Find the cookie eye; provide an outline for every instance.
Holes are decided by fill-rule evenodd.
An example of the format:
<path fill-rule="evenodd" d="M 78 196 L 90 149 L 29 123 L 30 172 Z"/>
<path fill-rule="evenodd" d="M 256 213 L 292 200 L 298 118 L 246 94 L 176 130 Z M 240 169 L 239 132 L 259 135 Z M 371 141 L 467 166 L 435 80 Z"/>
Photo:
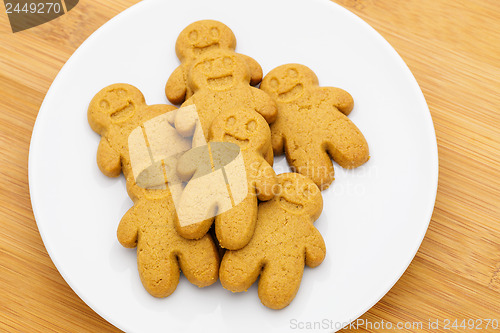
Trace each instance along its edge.
<path fill-rule="evenodd" d="M 270 87 L 275 90 L 278 88 L 279 84 L 279 82 L 277 78 L 271 78 L 270 82 L 269 83 Z"/>
<path fill-rule="evenodd" d="M 318 190 L 316 186 L 312 184 L 307 184 L 303 187 L 302 191 L 305 198 L 309 200 L 316 194 L 317 190 Z"/>
<path fill-rule="evenodd" d="M 124 89 L 117 89 L 116 92 L 117 95 L 122 97 L 126 95 L 127 95 L 127 91 Z"/>
<path fill-rule="evenodd" d="M 227 127 L 233 127 L 236 121 L 235 117 L 234 117 L 230 116 L 232 117 L 227 118 L 226 123 Z"/>
<path fill-rule="evenodd" d="M 194 44 L 198 39 L 198 32 L 197 30 L 193 30 L 189 33 L 188 37 L 190 41 L 190 42 Z"/>
<path fill-rule="evenodd" d="M 312 194 L 310 190 L 308 185 L 305 185 L 302 190 L 303 194 L 306 197 L 304 198 L 309 198 Z"/>
<path fill-rule="evenodd" d="M 127 90 L 121 88 L 117 88 L 109 91 L 110 94 L 113 94 L 119 97 L 124 97 L 129 94 L 128 93 Z"/>
<path fill-rule="evenodd" d="M 224 67 L 225 66 L 227 67 L 232 66 L 232 62 L 233 62 L 231 58 L 229 57 L 224 57 L 223 60 Z"/>
<path fill-rule="evenodd" d="M 212 68 L 213 60 L 209 60 L 205 61 L 202 65 L 202 68 L 204 72 L 209 73 L 211 72 Z"/>
<path fill-rule="evenodd" d="M 213 39 L 218 39 L 220 35 L 220 32 L 218 28 L 216 27 L 212 27 L 210 30 L 210 34 Z"/>
<path fill-rule="evenodd" d="M 246 127 L 247 131 L 252 132 L 254 132 L 257 126 L 256 121 L 254 120 L 249 120 L 251 121 L 247 122 Z"/>
<path fill-rule="evenodd" d="M 298 73 L 296 69 L 292 68 L 290 68 L 287 73 L 289 77 L 294 78 L 296 78 L 298 75 Z"/>
<path fill-rule="evenodd" d="M 99 102 L 99 106 L 104 109 L 109 109 L 110 105 L 108 101 L 104 99 Z"/>
<path fill-rule="evenodd" d="M 282 186 L 285 191 L 289 192 L 293 191 L 293 184 L 292 182 L 287 180 L 288 181 L 284 181 Z"/>

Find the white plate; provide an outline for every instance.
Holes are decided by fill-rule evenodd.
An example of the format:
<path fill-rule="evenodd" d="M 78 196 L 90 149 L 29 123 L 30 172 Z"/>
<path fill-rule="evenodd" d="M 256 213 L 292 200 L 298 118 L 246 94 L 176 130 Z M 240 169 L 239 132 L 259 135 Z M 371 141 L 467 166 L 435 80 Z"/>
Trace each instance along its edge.
<path fill-rule="evenodd" d="M 135 5 L 110 21 L 97 31 L 79 48 L 62 69 L 47 94 L 37 118 L 31 142 L 29 162 L 29 179 L 33 211 L 47 251 L 65 280 L 86 303 L 111 323 L 128 332 L 192 332 L 199 331 L 228 332 L 284 332 L 312 325 L 322 331 L 334 331 L 364 313 L 390 289 L 409 265 L 425 234 L 433 209 L 437 185 L 438 167 L 436 139 L 428 107 L 414 77 L 393 48 L 375 31 L 352 13 L 326 0 L 258 0 L 242 2 L 230 0 L 198 0 L 176 1 L 148 0 Z M 281 311 L 273 311 L 261 305 L 254 286 L 247 293 L 231 294 L 218 284 L 202 289 L 193 286 L 183 276 L 174 294 L 165 299 L 154 299 L 143 289 L 137 273 L 135 251 L 121 247 L 116 238 L 118 221 L 132 204 L 126 193 L 123 178 L 109 179 L 99 172 L 95 159 L 99 138 L 88 126 L 86 112 L 89 101 L 101 88 L 112 83 L 123 82 L 135 85 L 145 94 L 148 104 L 165 103 L 164 85 L 169 75 L 179 65 L 173 48 L 179 31 L 193 21 L 205 18 L 220 20 L 232 28 L 238 40 L 237 52 L 252 56 L 261 63 L 265 73 L 279 65 L 291 62 L 304 63 L 318 74 L 321 86 L 341 86 L 353 95 L 356 105 L 350 117 L 366 136 L 372 156 L 368 164 L 349 172 L 336 166 L 336 179 L 332 187 L 324 192 L 324 211 L 316 224 L 327 244 L 327 256 L 323 264 L 314 269 L 306 269 L 299 292 L 291 305 Z M 286 171 L 286 161 L 278 157 L 275 170 Z"/>

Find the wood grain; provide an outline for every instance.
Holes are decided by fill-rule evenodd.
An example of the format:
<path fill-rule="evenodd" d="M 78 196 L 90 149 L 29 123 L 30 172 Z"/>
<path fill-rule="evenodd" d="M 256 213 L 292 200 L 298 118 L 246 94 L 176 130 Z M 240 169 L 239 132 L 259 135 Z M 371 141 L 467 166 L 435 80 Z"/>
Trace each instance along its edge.
<path fill-rule="evenodd" d="M 392 290 L 361 318 L 372 323 L 389 322 L 394 323 L 423 322 L 423 327 L 400 330 L 407 332 L 450 332 L 450 330 L 428 328 L 428 320 L 500 319 L 500 3 L 496 0 L 335 0 L 340 4 L 364 19 L 390 42 L 406 62 L 415 76 L 425 96 L 432 114 L 438 141 L 440 176 L 436 205 L 430 226 L 419 252 L 406 272 Z M 114 332 L 118 330 L 94 313 L 68 286 L 59 274 L 47 254 L 38 232 L 30 204 L 27 175 L 28 150 L 31 133 L 38 110 L 51 83 L 66 60 L 89 35 L 112 17 L 134 4 L 137 0 L 83 0 L 68 14 L 38 27 L 14 34 L 10 30 L 5 10 L 0 12 L 0 285 L 0 332 Z M 362 326 L 345 331 L 382 332 L 387 330 Z"/>

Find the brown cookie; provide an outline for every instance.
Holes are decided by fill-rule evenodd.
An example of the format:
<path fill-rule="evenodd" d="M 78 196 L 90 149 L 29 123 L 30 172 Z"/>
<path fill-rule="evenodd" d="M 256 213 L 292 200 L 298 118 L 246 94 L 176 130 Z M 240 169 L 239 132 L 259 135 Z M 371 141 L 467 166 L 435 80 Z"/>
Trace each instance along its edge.
<path fill-rule="evenodd" d="M 272 191 L 277 182 L 275 172 L 265 158 L 271 144 L 271 137 L 268 125 L 262 116 L 255 112 L 241 110 L 237 111 L 229 110 L 218 115 L 213 122 L 210 131 L 210 151 L 198 152 L 194 155 L 190 152 L 181 157 L 178 164 L 178 174 L 183 179 L 190 179 L 181 197 L 181 201 L 185 203 L 189 213 L 200 208 L 200 202 L 208 202 L 202 206 L 206 209 L 200 216 L 215 216 L 215 234 L 221 247 L 228 249 L 240 249 L 250 241 L 254 231 L 257 216 L 258 200 L 269 200 L 273 195 Z M 205 235 L 214 220 L 214 218 L 208 218 L 203 221 L 199 218 L 188 224 L 180 222 L 177 226 L 178 232 L 183 236 L 190 239 L 195 239 Z M 233 161 L 237 161 L 238 156 L 242 156 L 243 172 Z M 230 152 L 229 145 L 239 147 L 240 154 Z M 224 170 L 216 181 L 214 172 L 220 169 Z M 199 181 L 202 176 L 206 175 L 213 170 L 210 178 L 206 177 L 204 182 Z M 226 191 L 225 185 L 231 190 L 228 197 L 224 195 Z M 218 188 L 213 190 L 216 183 Z M 205 212 L 211 209 L 209 213 Z"/>
<path fill-rule="evenodd" d="M 298 291 L 302 277 L 305 264 L 311 267 L 316 267 L 323 261 L 326 252 L 323 238 L 313 224 L 321 213 L 323 203 L 320 191 L 316 185 L 309 179 L 297 173 L 286 173 L 278 175 L 279 185 L 275 190 L 273 199 L 259 204 L 256 228 L 253 236 L 249 243 L 242 249 L 234 251 L 226 251 L 222 260 L 219 275 L 222 286 L 233 292 L 240 292 L 245 291 L 260 277 L 258 288 L 259 297 L 264 305 L 273 309 L 281 309 L 289 305 Z"/>
<path fill-rule="evenodd" d="M 273 148 L 276 155 L 285 152 L 289 163 L 294 171 L 310 177 L 321 189 L 326 189 L 334 179 L 334 170 L 330 157 L 341 166 L 345 168 L 355 168 L 366 162 L 369 158 L 368 145 L 362 133 L 347 116 L 353 108 L 354 103 L 351 95 L 342 89 L 330 87 L 319 87 L 317 76 L 306 66 L 298 64 L 288 64 L 277 67 L 267 74 L 261 84 L 260 88 L 271 96 L 278 106 L 278 115 L 276 120 L 271 126 Z"/>
<path fill-rule="evenodd" d="M 166 84 L 165 91 L 166 95 L 170 102 L 178 105 L 193 94 L 187 83 L 187 73 L 194 60 L 208 51 L 215 49 L 222 49 L 234 51 L 236 46 L 236 39 L 230 28 L 220 22 L 212 20 L 203 20 L 192 23 L 188 26 L 180 33 L 175 46 L 176 53 L 182 64 L 173 71 Z M 260 65 L 252 58 L 241 54 L 236 54 L 248 67 L 250 74 L 250 84 L 257 85 L 262 80 L 262 70 Z"/>
<path fill-rule="evenodd" d="M 208 131 L 213 120 L 219 113 L 227 111 L 236 111 L 240 110 L 257 112 L 263 116 L 268 123 L 272 123 L 276 117 L 277 110 L 275 102 L 263 91 L 250 86 L 250 74 L 246 65 L 234 52 L 220 49 L 216 49 L 204 53 L 193 62 L 188 74 L 188 83 L 194 94 L 181 106 L 195 105 L 204 135 L 208 140 Z M 193 122 L 189 128 L 184 128 L 176 116 L 175 123 L 176 129 L 184 135 L 193 135 Z"/>
<path fill-rule="evenodd" d="M 90 103 L 88 110 L 88 121 L 92 129 L 102 137 L 97 152 L 97 162 L 100 169 L 106 176 L 113 177 L 118 177 L 122 171 L 128 183 L 130 182 L 134 183 L 131 161 L 128 144 L 130 134 L 136 129 L 149 120 L 176 109 L 174 106 L 166 105 L 154 105 L 150 106 L 146 105 L 143 94 L 134 86 L 127 84 L 114 84 L 104 88 L 96 94 Z"/>
<path fill-rule="evenodd" d="M 176 232 L 174 224 L 177 219 L 175 208 L 169 188 L 164 190 L 138 189 L 134 192 L 134 205 L 121 219 L 117 232 L 118 241 L 125 247 L 130 248 L 137 247 L 137 262 L 140 277 L 144 287 L 150 294 L 156 297 L 165 297 L 170 295 L 176 288 L 181 270 L 188 280 L 199 287 L 203 287 L 213 284 L 218 279 L 219 257 L 218 251 L 209 233 L 198 240 L 189 240 L 182 237 Z"/>

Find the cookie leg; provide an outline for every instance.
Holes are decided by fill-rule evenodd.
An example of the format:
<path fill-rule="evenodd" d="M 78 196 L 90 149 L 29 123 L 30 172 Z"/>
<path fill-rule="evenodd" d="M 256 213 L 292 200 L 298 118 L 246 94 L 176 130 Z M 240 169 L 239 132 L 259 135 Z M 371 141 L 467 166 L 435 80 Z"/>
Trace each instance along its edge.
<path fill-rule="evenodd" d="M 200 222 L 183 226 L 181 226 L 178 219 L 176 219 L 175 226 L 176 230 L 181 236 L 187 239 L 199 239 L 205 235 L 208 232 L 215 218 L 211 217 Z"/>
<path fill-rule="evenodd" d="M 334 171 L 333 164 L 329 156 L 324 149 L 319 144 L 315 146 L 311 145 L 305 147 L 292 143 L 288 144 L 287 141 L 286 148 L 286 153 L 287 159 L 293 170 L 291 171 L 299 173 L 310 178 L 322 190 L 327 189 L 334 179 Z"/>
<path fill-rule="evenodd" d="M 293 258 L 287 257 L 285 261 L 280 262 L 276 261 L 270 263 L 264 267 L 259 280 L 258 293 L 262 303 L 266 306 L 273 309 L 281 309 L 289 305 L 294 298 L 299 288 L 303 273 L 304 267 L 304 261 L 303 257 L 298 256 Z"/>
<path fill-rule="evenodd" d="M 178 218 L 176 220 L 176 230 L 184 237 L 190 239 L 198 239 L 204 236 L 210 227 L 218 210 L 222 211 L 226 211 L 231 208 L 231 202 L 224 176 L 221 170 L 217 170 L 200 176 L 193 178 L 188 182 L 175 206 Z"/>
<path fill-rule="evenodd" d="M 339 114 L 339 120 L 333 123 L 329 130 L 330 134 L 326 141 L 326 147 L 331 158 L 344 168 L 355 168 L 365 163 L 369 158 L 369 152 L 368 145 L 361 131 L 346 116 Z"/>
<path fill-rule="evenodd" d="M 249 193 L 243 201 L 227 211 L 219 215 L 215 219 L 215 230 L 219 243 L 223 248 L 231 250 L 237 250 L 243 248 L 250 240 L 254 232 L 257 216 L 257 199 L 255 194 Z"/>
<path fill-rule="evenodd" d="M 205 235 L 204 237 L 198 240 L 188 240 L 182 239 L 180 243 L 180 249 L 177 253 L 178 260 L 183 273 L 190 282 L 199 287 L 203 287 L 211 285 L 218 279 L 219 257 L 216 247 L 210 235 Z"/>
<path fill-rule="evenodd" d="M 173 253 L 169 252 L 163 245 L 157 242 L 139 241 L 137 252 L 137 259 L 139 274 L 144 287 L 152 296 L 159 297 L 166 297 L 173 293 L 179 281 L 179 269 L 177 261 Z"/>
<path fill-rule="evenodd" d="M 221 283 L 224 288 L 233 292 L 242 292 L 247 290 L 257 279 L 261 271 L 263 264 L 263 253 L 256 248 L 248 246 L 241 250 L 233 251 L 226 251 L 222 260 L 219 272 L 219 276 Z"/>

